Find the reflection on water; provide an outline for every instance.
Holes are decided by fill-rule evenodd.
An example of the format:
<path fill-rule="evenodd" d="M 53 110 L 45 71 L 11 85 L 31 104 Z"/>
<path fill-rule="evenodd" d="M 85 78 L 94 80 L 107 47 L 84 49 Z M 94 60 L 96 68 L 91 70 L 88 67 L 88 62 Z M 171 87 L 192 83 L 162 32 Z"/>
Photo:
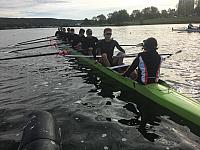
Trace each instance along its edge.
<path fill-rule="evenodd" d="M 162 108 L 156 104 L 152 103 L 149 99 L 143 97 L 139 94 L 127 89 L 121 85 L 119 85 L 110 79 L 103 76 L 99 77 L 97 72 L 80 68 L 78 69 L 88 73 L 82 77 L 86 83 L 93 84 L 95 85 L 96 89 L 89 92 L 97 92 L 101 96 L 105 98 L 109 98 L 111 99 L 104 104 L 109 106 L 109 113 L 105 113 L 104 111 L 102 115 L 98 115 L 95 119 L 98 121 L 102 121 L 117 122 L 123 125 L 128 126 L 135 126 L 138 131 L 143 135 L 143 137 L 152 142 L 158 141 L 162 138 L 162 134 L 159 134 L 160 131 L 155 128 L 161 126 L 161 120 L 164 120 L 163 116 L 169 115 L 171 119 L 178 123 L 190 126 L 192 131 L 199 136 L 199 128 L 195 126 L 188 124 L 188 122 L 170 112 L 164 108 Z M 90 108 L 96 106 L 91 104 L 92 102 L 81 103 Z M 116 103 L 115 99 L 126 102 L 121 106 L 117 103 Z M 176 120 L 182 120 L 179 122 Z M 129 113 L 126 112 L 129 111 Z"/>
<path fill-rule="evenodd" d="M 117 150 L 128 149 L 199 149 L 200 144 L 199 128 L 195 126 L 163 108 L 155 104 L 133 92 L 107 78 L 99 75 L 82 66 L 77 65 L 74 60 L 57 56 L 51 56 L 47 57 L 42 57 L 0 62 L 0 150 L 16 150 L 22 135 L 22 130 L 28 118 L 28 114 L 35 110 L 45 110 L 51 112 L 55 118 L 57 123 L 62 129 L 63 150 L 73 150 L 85 149 L 89 150 L 98 149 L 96 150 L 109 149 Z M 135 44 L 139 43 L 148 37 L 153 36 L 159 40 L 159 53 L 174 53 L 181 49 L 183 51 L 179 54 L 173 55 L 162 64 L 161 75 L 162 79 L 166 80 L 169 84 L 182 93 L 194 98 L 199 102 L 200 94 L 200 67 L 199 62 L 200 52 L 199 33 L 181 33 L 171 32 L 171 27 L 177 27 L 183 25 L 156 25 L 154 26 L 141 26 L 113 27 L 113 38 L 117 40 L 121 44 Z M 56 29 L 47 29 L 5 30 L 1 31 L 0 42 L 0 47 L 4 47 L 19 42 L 46 36 L 53 35 Z M 37 49 L 29 51 L 12 54 L 6 52 L 12 49 L 6 49 L 0 50 L 1 58 L 32 54 L 54 52 L 58 50 L 53 47 Z M 103 38 L 102 34 L 104 27 L 94 27 L 92 32 L 99 38 Z M 124 47 L 127 53 L 137 53 L 141 51 L 141 48 L 135 47 Z M 124 61 L 130 64 L 134 58 L 129 58 Z M 35 43 L 35 47 L 43 43 Z M 75 28 L 76 32 L 80 28 Z M 23 48 L 28 48 L 24 44 Z"/>

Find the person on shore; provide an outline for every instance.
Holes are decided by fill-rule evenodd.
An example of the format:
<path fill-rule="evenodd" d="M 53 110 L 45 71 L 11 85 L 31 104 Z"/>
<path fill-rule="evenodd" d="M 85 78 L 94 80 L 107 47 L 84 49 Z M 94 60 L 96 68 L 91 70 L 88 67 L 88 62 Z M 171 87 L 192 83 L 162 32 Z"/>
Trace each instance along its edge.
<path fill-rule="evenodd" d="M 97 53 L 101 55 L 100 62 L 101 63 L 105 66 L 110 67 L 110 66 L 121 65 L 123 63 L 124 53 L 125 55 L 125 50 L 119 45 L 117 41 L 112 39 L 111 37 L 112 33 L 112 29 L 110 28 L 105 28 L 104 31 L 104 39 L 100 40 L 97 44 Z M 113 58 L 114 49 L 115 47 L 120 51 L 117 55 L 117 56 Z"/>
<path fill-rule="evenodd" d="M 91 55 L 95 56 L 96 54 L 96 45 L 98 41 L 98 39 L 96 37 L 92 36 L 92 31 L 91 29 L 87 29 L 86 31 L 86 35 L 87 35 L 83 43 L 82 44 L 83 54 L 87 55 Z"/>
<path fill-rule="evenodd" d="M 140 83 L 146 85 L 144 84 L 157 83 L 159 80 L 160 68 L 161 62 L 161 58 L 159 54 L 158 54 L 156 50 L 158 49 L 157 46 L 158 46 L 157 41 L 155 38 L 151 37 L 143 41 L 143 47 L 144 51 L 138 54 L 138 55 L 132 63 L 130 67 L 123 73 L 123 76 L 132 78 L 133 79 Z"/>

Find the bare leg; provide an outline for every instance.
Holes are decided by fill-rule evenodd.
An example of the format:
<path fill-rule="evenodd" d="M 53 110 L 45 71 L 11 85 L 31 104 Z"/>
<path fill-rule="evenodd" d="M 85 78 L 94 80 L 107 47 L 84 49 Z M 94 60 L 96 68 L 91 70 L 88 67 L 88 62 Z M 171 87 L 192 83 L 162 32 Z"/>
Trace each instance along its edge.
<path fill-rule="evenodd" d="M 138 76 L 137 71 L 138 70 L 134 70 L 130 75 L 130 77 L 132 80 L 136 80 Z"/>
<path fill-rule="evenodd" d="M 113 60 L 113 64 L 115 65 L 119 65 L 123 64 L 124 54 L 123 52 L 119 52 L 117 55 L 117 57 L 114 57 Z"/>
<path fill-rule="evenodd" d="M 93 48 L 88 48 L 88 55 L 93 55 L 92 50 L 93 52 Z"/>
<path fill-rule="evenodd" d="M 103 53 L 101 59 L 100 60 L 101 64 L 102 64 L 107 67 L 110 67 L 111 65 L 107 57 L 107 54 L 105 53 Z"/>

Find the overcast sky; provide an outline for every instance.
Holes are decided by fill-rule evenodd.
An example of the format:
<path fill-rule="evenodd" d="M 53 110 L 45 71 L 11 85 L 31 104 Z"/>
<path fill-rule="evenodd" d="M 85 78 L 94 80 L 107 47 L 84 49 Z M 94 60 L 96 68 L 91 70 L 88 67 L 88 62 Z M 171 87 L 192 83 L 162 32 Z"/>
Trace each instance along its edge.
<path fill-rule="evenodd" d="M 90 19 L 95 16 L 102 14 L 106 15 L 105 16 L 109 13 L 123 9 L 127 10 L 130 15 L 132 11 L 133 10 L 137 9 L 141 10 L 146 7 L 154 6 L 158 8 L 159 10 L 171 8 L 176 8 L 176 6 L 178 2 L 178 0 L 0 0 L 0 17 L 37 17 L 42 18 L 47 17 L 45 18 L 72 19 L 82 19 L 86 18 Z"/>

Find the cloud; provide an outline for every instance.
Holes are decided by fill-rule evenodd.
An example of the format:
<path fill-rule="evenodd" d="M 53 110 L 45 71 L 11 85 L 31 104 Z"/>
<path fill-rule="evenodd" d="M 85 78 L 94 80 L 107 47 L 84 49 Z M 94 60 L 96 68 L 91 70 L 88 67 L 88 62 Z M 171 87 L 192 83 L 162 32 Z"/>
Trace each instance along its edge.
<path fill-rule="evenodd" d="M 34 17 L 57 18 L 78 19 L 82 19 L 86 18 L 91 19 L 91 18 L 100 14 L 104 14 L 105 16 L 109 13 L 122 9 L 126 9 L 129 13 L 136 9 L 140 9 L 140 10 L 146 7 L 153 6 L 157 7 L 161 9 L 173 6 L 175 7 L 179 0 L 123 0 L 70 0 L 0 0 L 0 17 Z"/>
<path fill-rule="evenodd" d="M 39 4 L 48 3 L 54 3 L 52 4 L 61 3 L 68 3 L 68 1 L 62 0 L 33 0 L 37 3 L 41 3 Z"/>
<path fill-rule="evenodd" d="M 1 0 L 0 3 L 0 8 L 3 9 L 11 9 L 15 8 L 13 9 L 26 8 L 24 9 L 40 5 L 49 4 L 64 4 L 69 3 L 68 1 L 64 0 L 22 0 L 24 1 L 20 0 Z"/>

